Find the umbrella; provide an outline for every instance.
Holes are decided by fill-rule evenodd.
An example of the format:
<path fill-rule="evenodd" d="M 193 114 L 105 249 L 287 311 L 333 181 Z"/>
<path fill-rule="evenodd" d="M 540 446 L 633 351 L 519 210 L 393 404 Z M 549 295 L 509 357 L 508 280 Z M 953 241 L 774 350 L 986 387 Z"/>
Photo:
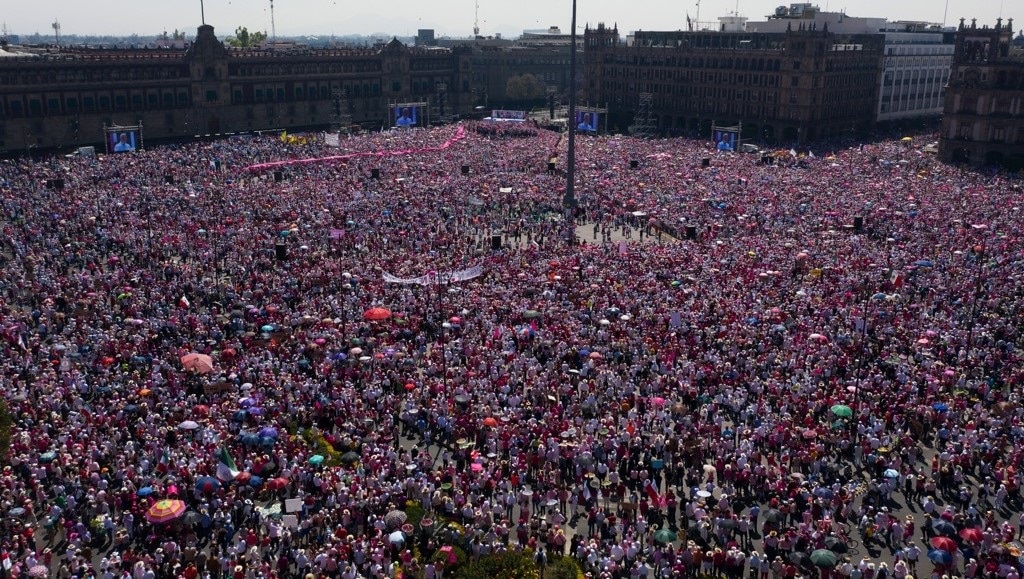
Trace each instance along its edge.
<path fill-rule="evenodd" d="M 831 412 L 836 415 L 842 417 L 851 418 L 853 414 L 852 410 L 849 406 L 837 404 L 831 407 Z"/>
<path fill-rule="evenodd" d="M 900 474 L 897 470 L 890 468 L 883 471 L 883 476 L 886 478 L 899 478 Z"/>
<path fill-rule="evenodd" d="M 806 552 L 798 551 L 794 551 L 789 554 L 789 558 L 791 562 L 797 565 L 804 567 L 810 567 L 813 563 L 809 556 Z"/>
<path fill-rule="evenodd" d="M 956 526 L 947 521 L 939 519 L 932 524 L 933 531 L 939 535 L 950 537 L 957 536 L 957 531 Z"/>
<path fill-rule="evenodd" d="M 39 462 L 44 464 L 52 462 L 56 459 L 57 455 L 53 450 L 48 452 L 44 453 L 39 456 Z"/>
<path fill-rule="evenodd" d="M 244 433 L 240 435 L 240 440 L 244 445 L 249 446 L 255 446 L 259 444 L 260 440 L 258 435 L 253 433 Z"/>
<path fill-rule="evenodd" d="M 258 488 L 263 485 L 264 481 L 262 477 L 254 475 L 250 475 L 248 482 L 248 485 L 253 488 Z"/>
<path fill-rule="evenodd" d="M 928 551 L 928 558 L 935 563 L 943 565 L 948 565 L 952 563 L 953 559 L 952 554 L 944 550 L 938 549 L 933 549 Z"/>
<path fill-rule="evenodd" d="M 966 541 L 974 543 L 980 543 L 983 539 L 983 534 L 981 530 L 977 528 L 966 528 L 959 531 L 959 536 Z"/>
<path fill-rule="evenodd" d="M 536 310 L 530 309 L 523 312 L 523 317 L 529 319 L 541 317 L 541 313 Z"/>
<path fill-rule="evenodd" d="M 774 509 L 770 509 L 765 513 L 764 517 L 767 522 L 774 523 L 780 523 L 785 519 L 785 515 L 779 511 Z"/>
<path fill-rule="evenodd" d="M 276 428 L 267 426 L 269 427 L 264 427 L 259 430 L 258 434 L 260 438 L 269 438 L 276 439 L 278 436 L 278 431 Z"/>
<path fill-rule="evenodd" d="M 342 463 L 347 464 L 353 464 L 359 462 L 360 456 L 354 452 L 350 451 L 343 454 L 340 459 Z"/>
<path fill-rule="evenodd" d="M 137 496 L 142 497 L 147 497 L 151 495 L 156 491 L 150 486 L 146 486 L 141 488 L 137 490 Z"/>
<path fill-rule="evenodd" d="M 23 516 L 26 512 L 26 509 L 22 507 L 15 507 L 8 510 L 8 515 L 15 518 Z"/>
<path fill-rule="evenodd" d="M 363 315 L 364 319 L 371 321 L 378 321 L 385 320 L 391 317 L 392 313 L 391 311 L 385 308 L 375 307 L 365 311 Z"/>
<path fill-rule="evenodd" d="M 826 538 L 824 543 L 828 549 L 836 553 L 846 553 L 848 550 L 848 545 L 839 538 L 840 537 L 831 536 Z"/>
<path fill-rule="evenodd" d="M 197 422 L 190 420 L 186 420 L 178 424 L 178 429 L 185 430 L 194 430 L 199 428 L 199 424 Z"/>
<path fill-rule="evenodd" d="M 818 434 L 815 430 L 811 429 L 807 429 L 802 432 L 803 438 L 810 440 L 813 439 L 818 436 L 816 435 Z"/>
<path fill-rule="evenodd" d="M 240 485 L 248 484 L 253 477 L 251 473 L 247 471 L 242 471 L 234 478 L 234 482 Z"/>
<path fill-rule="evenodd" d="M 283 488 L 288 485 L 288 480 L 277 476 L 277 478 L 270 479 L 267 483 L 267 487 L 272 490 L 278 490 Z"/>
<path fill-rule="evenodd" d="M 933 404 L 932 408 L 938 412 L 944 412 L 948 411 L 948 405 L 944 403 L 939 402 Z"/>
<path fill-rule="evenodd" d="M 704 490 L 700 490 L 698 491 L 697 491 L 696 495 L 701 498 L 708 498 L 712 496 L 712 493 L 708 491 Z"/>
<path fill-rule="evenodd" d="M 811 552 L 810 557 L 811 562 L 817 567 L 828 568 L 835 567 L 838 559 L 836 553 L 827 549 L 818 549 Z"/>
<path fill-rule="evenodd" d="M 673 532 L 666 528 L 663 528 L 656 531 L 654 535 L 654 540 L 660 543 L 667 544 L 671 543 L 677 539 L 677 534 Z"/>
<path fill-rule="evenodd" d="M 210 493 L 220 488 L 221 485 L 220 481 L 213 477 L 207 476 L 201 476 L 196 481 L 195 488 L 197 492 L 204 493 Z"/>
<path fill-rule="evenodd" d="M 166 499 L 157 502 L 148 509 L 145 515 L 147 521 L 156 524 L 165 523 L 176 519 L 183 515 L 186 509 L 185 502 L 178 500 Z"/>
<path fill-rule="evenodd" d="M 203 374 L 209 373 L 213 371 L 213 362 L 210 356 L 193 352 L 184 356 L 180 359 L 182 364 L 186 370 L 191 370 Z"/>
<path fill-rule="evenodd" d="M 246 420 L 249 414 L 247 410 L 243 409 L 239 409 L 234 412 L 231 417 L 233 421 L 238 422 L 242 422 Z"/>
<path fill-rule="evenodd" d="M 934 262 L 932 260 L 924 259 L 920 259 L 915 261 L 913 265 L 920 267 L 930 268 L 934 266 Z"/>
<path fill-rule="evenodd" d="M 408 515 L 403 511 L 395 509 L 385 514 L 384 519 L 385 524 L 390 528 L 395 528 L 399 527 L 408 520 Z"/>
<path fill-rule="evenodd" d="M 322 464 L 326 458 L 323 456 L 318 454 L 311 456 L 308 460 L 309 464 L 316 466 Z"/>
<path fill-rule="evenodd" d="M 405 537 L 402 531 L 398 530 L 400 531 L 395 531 L 388 535 L 388 539 L 390 543 L 395 544 L 400 544 L 405 541 Z"/>
<path fill-rule="evenodd" d="M 491 427 L 496 427 L 499 425 L 498 424 L 497 420 L 493 417 L 490 417 L 490 416 L 483 419 L 483 425 Z"/>
<path fill-rule="evenodd" d="M 949 537 L 940 536 L 938 537 L 933 537 L 929 542 L 931 547 L 951 553 L 955 553 L 958 549 L 957 543 Z"/>
<path fill-rule="evenodd" d="M 49 568 L 45 565 L 35 565 L 28 570 L 29 577 L 36 578 L 44 578 L 49 577 L 50 572 Z"/>

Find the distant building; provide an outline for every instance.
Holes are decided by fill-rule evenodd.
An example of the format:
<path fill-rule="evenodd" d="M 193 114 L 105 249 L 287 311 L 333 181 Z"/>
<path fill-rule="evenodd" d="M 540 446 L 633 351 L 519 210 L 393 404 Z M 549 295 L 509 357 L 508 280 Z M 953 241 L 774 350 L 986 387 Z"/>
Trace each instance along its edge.
<path fill-rule="evenodd" d="M 941 25 L 921 22 L 888 22 L 883 18 L 852 17 L 842 12 L 821 11 L 817 5 L 806 3 L 794 3 L 787 7 L 781 6 L 763 22 L 747 22 L 746 31 L 779 33 L 791 28 L 810 27 L 839 34 L 881 34 L 885 43 L 875 120 L 879 122 L 893 121 L 924 117 L 938 117 L 942 112 L 944 89 L 952 62 L 953 46 L 953 34 L 942 30 Z"/>
<path fill-rule="evenodd" d="M 610 126 L 629 127 L 639 107 L 641 94 L 650 94 L 650 118 L 643 123 L 663 133 L 709 136 L 711 125 L 734 126 L 742 123 L 743 138 L 764 141 L 800 142 L 844 135 L 867 129 L 874 123 L 884 39 L 880 34 L 836 34 L 826 26 L 797 24 L 777 33 L 751 33 L 747 32 L 681 31 L 636 33 L 633 47 L 620 44 L 618 30 L 600 25 L 585 31 L 585 60 L 584 101 L 609 107 Z"/>
<path fill-rule="evenodd" d="M 390 123 L 389 105 L 399 102 L 430 102 L 425 119 L 440 117 L 440 98 L 445 98 L 445 115 L 464 114 L 472 110 L 471 87 L 471 48 L 410 48 L 396 40 L 374 48 L 296 48 L 288 50 L 230 49 L 215 37 L 213 26 L 203 25 L 188 49 L 67 49 L 34 57 L 0 57 L 0 150 L 27 150 L 32 147 L 76 146 L 103 142 L 103 126 L 143 124 L 144 140 L 179 139 L 200 135 L 269 130 L 324 129 L 339 122 L 340 118 L 378 127 Z"/>
<path fill-rule="evenodd" d="M 435 38 L 435 33 L 433 29 L 419 29 L 415 38 L 415 46 L 437 46 L 437 42 Z"/>
<path fill-rule="evenodd" d="M 1010 45 L 1013 39 L 1012 18 L 1005 26 L 999 18 L 994 28 L 986 26 L 978 27 L 974 19 L 968 27 L 961 19 L 956 35 L 952 70 L 945 97 L 940 154 L 945 161 L 969 163 L 976 165 L 1000 165 L 1012 169 L 1024 169 L 1024 50 Z"/>
<path fill-rule="evenodd" d="M 544 89 L 545 93 L 550 90 L 557 94 L 560 100 L 567 93 L 570 81 L 571 45 L 546 44 L 529 46 L 516 45 L 508 46 L 492 46 L 478 45 L 473 48 L 473 79 L 472 83 L 480 104 L 491 105 L 507 103 L 513 99 L 506 92 L 508 80 L 515 76 L 532 75 Z M 583 54 L 581 50 L 577 54 L 577 61 L 582 71 Z"/>

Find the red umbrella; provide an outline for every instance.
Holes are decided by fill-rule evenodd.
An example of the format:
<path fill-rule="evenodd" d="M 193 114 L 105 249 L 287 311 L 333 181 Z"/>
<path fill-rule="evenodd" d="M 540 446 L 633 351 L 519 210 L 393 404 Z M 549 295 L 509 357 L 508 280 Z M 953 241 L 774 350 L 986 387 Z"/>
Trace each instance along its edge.
<path fill-rule="evenodd" d="M 497 420 L 493 417 L 487 417 L 483 420 L 483 424 L 486 426 L 492 427 L 496 427 L 499 425 L 498 424 Z"/>
<path fill-rule="evenodd" d="M 942 550 L 951 553 L 955 553 L 958 549 L 956 542 L 947 537 L 933 537 L 929 543 L 933 548 Z"/>
<path fill-rule="evenodd" d="M 193 413 L 200 416 L 204 416 L 204 417 L 209 415 L 210 409 L 207 405 L 200 404 L 193 408 Z"/>
<path fill-rule="evenodd" d="M 974 543 L 980 543 L 983 539 L 983 534 L 981 530 L 977 528 L 966 528 L 959 531 L 959 536 L 966 541 Z"/>
<path fill-rule="evenodd" d="M 285 478 L 278 477 L 270 480 L 266 483 L 267 488 L 274 490 L 278 490 L 283 488 L 287 486 L 288 482 Z"/>
<path fill-rule="evenodd" d="M 391 311 L 385 308 L 375 307 L 364 312 L 363 318 L 370 321 L 378 321 L 385 320 L 391 317 L 392 313 Z"/>

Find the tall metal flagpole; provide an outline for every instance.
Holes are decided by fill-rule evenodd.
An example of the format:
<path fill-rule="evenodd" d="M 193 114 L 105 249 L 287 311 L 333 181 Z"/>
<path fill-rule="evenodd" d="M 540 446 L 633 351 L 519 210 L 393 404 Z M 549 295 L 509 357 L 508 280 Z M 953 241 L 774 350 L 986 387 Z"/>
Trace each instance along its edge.
<path fill-rule="evenodd" d="M 201 24 L 205 26 L 205 15 L 204 4 L 203 0 L 200 0 L 201 14 Z"/>
<path fill-rule="evenodd" d="M 563 201 L 564 208 L 570 213 L 567 220 L 571 222 L 572 212 L 576 206 L 576 201 L 574 189 L 575 173 L 576 86 L 577 65 L 576 0 L 572 0 L 571 36 L 571 56 L 568 117 L 568 143 L 566 192 Z"/>

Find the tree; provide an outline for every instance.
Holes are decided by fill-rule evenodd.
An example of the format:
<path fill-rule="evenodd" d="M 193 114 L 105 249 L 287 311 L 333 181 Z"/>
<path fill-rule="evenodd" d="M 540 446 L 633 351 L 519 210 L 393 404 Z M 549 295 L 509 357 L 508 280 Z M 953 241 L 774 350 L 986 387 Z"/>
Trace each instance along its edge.
<path fill-rule="evenodd" d="M 506 95 L 509 100 L 521 101 L 534 100 L 543 97 L 545 93 L 545 87 L 535 75 L 527 73 L 520 75 L 510 77 L 506 84 Z"/>
<path fill-rule="evenodd" d="M 234 36 L 227 38 L 226 42 L 233 47 L 238 47 L 242 48 L 258 46 L 267 39 L 267 33 L 258 31 L 250 33 L 245 26 L 239 26 L 236 30 Z"/>

